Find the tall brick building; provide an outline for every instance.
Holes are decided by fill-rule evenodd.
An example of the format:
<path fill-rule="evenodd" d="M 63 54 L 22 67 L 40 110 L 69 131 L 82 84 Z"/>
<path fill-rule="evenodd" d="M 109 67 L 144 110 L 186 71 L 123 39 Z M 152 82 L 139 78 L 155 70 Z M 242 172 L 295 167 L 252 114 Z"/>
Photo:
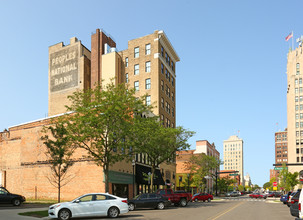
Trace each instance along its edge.
<path fill-rule="evenodd" d="M 154 104 L 153 114 L 159 115 L 165 127 L 175 127 L 176 119 L 175 98 L 176 64 L 180 59 L 163 31 L 156 31 L 152 34 L 129 41 L 127 50 L 117 51 L 115 41 L 108 35 L 98 29 L 91 37 L 91 51 L 84 46 L 77 38 L 71 38 L 69 46 L 59 43 L 49 47 L 49 107 L 48 118 L 41 119 L 11 127 L 0 133 L 0 183 L 12 191 L 24 195 L 29 198 L 56 198 L 58 192 L 47 180 L 50 171 L 45 154 L 45 148 L 40 138 L 43 126 L 49 124 L 50 119 L 66 112 L 65 105 L 69 104 L 67 96 L 78 90 L 92 88 L 99 83 L 103 85 L 114 79 L 114 83 L 127 83 L 130 87 L 134 87 L 138 96 L 146 95 L 146 105 Z M 110 193 L 131 198 L 133 194 L 133 167 L 135 171 L 135 194 L 148 191 L 148 184 L 142 174 L 150 171 L 149 161 L 145 154 L 136 155 L 134 168 L 130 162 L 120 162 L 111 167 L 109 173 Z M 76 162 L 71 171 L 74 179 L 61 191 L 63 199 L 71 199 L 80 194 L 90 192 L 104 192 L 105 188 L 103 170 L 86 158 L 86 152 L 79 150 L 73 155 Z M 176 163 L 162 165 L 156 172 L 157 179 L 155 181 L 156 187 L 162 187 L 166 186 L 175 187 Z"/>

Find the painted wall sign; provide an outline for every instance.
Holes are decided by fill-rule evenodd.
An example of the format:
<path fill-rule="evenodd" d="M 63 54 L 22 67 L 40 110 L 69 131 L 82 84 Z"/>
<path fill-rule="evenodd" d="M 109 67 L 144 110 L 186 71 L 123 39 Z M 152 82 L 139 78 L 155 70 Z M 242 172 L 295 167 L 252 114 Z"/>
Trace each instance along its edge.
<path fill-rule="evenodd" d="M 69 89 L 78 86 L 78 77 L 79 73 L 78 62 L 79 57 L 78 52 L 78 46 L 72 46 L 74 47 L 69 47 L 59 51 L 50 54 L 50 59 L 49 63 L 50 67 L 49 66 L 50 72 L 50 92 L 56 92 L 62 90 Z"/>

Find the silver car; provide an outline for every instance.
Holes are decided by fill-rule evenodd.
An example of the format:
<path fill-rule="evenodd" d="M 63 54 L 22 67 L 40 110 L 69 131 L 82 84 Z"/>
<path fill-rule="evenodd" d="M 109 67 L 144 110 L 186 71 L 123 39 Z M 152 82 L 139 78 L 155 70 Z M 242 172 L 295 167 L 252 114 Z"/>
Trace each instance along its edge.
<path fill-rule="evenodd" d="M 123 214 L 128 212 L 128 202 L 127 198 L 122 198 L 106 193 L 93 193 L 89 194 L 85 194 L 69 202 L 60 203 L 56 204 L 50 206 L 48 212 L 50 218 L 57 218 L 61 220 L 68 220 L 73 217 L 86 217 L 107 216 L 113 218 L 117 218 L 119 214 Z"/>

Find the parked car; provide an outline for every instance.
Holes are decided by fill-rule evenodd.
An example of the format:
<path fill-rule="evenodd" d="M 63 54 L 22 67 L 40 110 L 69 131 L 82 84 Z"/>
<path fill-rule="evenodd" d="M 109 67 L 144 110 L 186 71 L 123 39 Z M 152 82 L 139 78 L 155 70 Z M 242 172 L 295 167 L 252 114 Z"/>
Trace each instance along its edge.
<path fill-rule="evenodd" d="M 254 198 L 259 199 L 257 198 L 262 199 L 262 198 L 265 199 L 267 198 L 267 195 L 266 194 L 258 193 L 253 193 L 249 195 L 250 198 Z"/>
<path fill-rule="evenodd" d="M 280 197 L 280 201 L 284 203 L 282 204 L 287 204 L 289 197 L 292 192 L 288 192 L 287 194 L 283 195 Z"/>
<path fill-rule="evenodd" d="M 290 207 L 291 202 L 291 198 L 296 194 L 296 190 L 295 192 L 292 192 L 289 196 L 289 198 L 287 202 L 287 206 Z"/>
<path fill-rule="evenodd" d="M 2 187 L 0 187 L 0 203 L 4 204 L 5 203 L 10 203 L 14 205 L 15 206 L 20 206 L 22 203 L 26 201 L 25 197 L 21 195 L 10 193 L 6 188 Z"/>
<path fill-rule="evenodd" d="M 205 193 L 197 193 L 193 195 L 191 201 L 195 201 L 195 202 L 199 201 L 199 200 L 204 202 L 206 201 L 211 202 L 212 199 L 213 201 L 213 196 L 211 194 Z"/>
<path fill-rule="evenodd" d="M 50 206 L 48 212 L 50 218 L 57 218 L 61 220 L 67 220 L 73 217 L 89 217 L 104 216 L 108 216 L 112 218 L 115 218 L 119 216 L 119 214 L 124 214 L 129 211 L 127 198 L 121 198 L 117 196 L 106 193 L 92 193 L 90 194 L 86 194 L 79 197 L 69 202 L 59 203 Z"/>
<path fill-rule="evenodd" d="M 164 197 L 159 194 L 151 193 L 145 193 L 147 194 L 142 194 L 135 197 L 135 198 L 128 201 L 128 206 L 130 211 L 132 211 L 138 208 L 156 208 L 161 210 L 171 205 L 171 203 L 169 199 Z"/>
<path fill-rule="evenodd" d="M 235 191 L 231 192 L 227 192 L 225 195 L 228 197 L 235 197 L 239 196 L 239 193 Z"/>
<path fill-rule="evenodd" d="M 299 208 L 298 201 L 299 203 L 299 198 L 301 191 L 297 191 L 295 195 L 291 198 L 290 211 L 291 215 L 295 217 L 299 217 Z"/>
<path fill-rule="evenodd" d="M 281 192 L 268 192 L 267 195 L 267 197 L 280 197 L 281 196 Z"/>
<path fill-rule="evenodd" d="M 158 191 L 157 189 L 157 194 L 159 194 L 166 198 L 170 199 L 171 203 L 172 203 L 176 206 L 181 205 L 179 206 L 185 207 L 191 199 L 192 197 L 191 193 L 183 192 L 185 193 L 174 193 L 172 189 L 159 189 Z"/>

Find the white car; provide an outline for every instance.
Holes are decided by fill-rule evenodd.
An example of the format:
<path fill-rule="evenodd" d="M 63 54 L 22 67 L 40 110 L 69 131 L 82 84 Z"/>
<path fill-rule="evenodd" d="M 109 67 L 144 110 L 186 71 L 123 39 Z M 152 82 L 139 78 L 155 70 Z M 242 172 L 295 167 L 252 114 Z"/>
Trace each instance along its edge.
<path fill-rule="evenodd" d="M 123 214 L 129 212 L 128 206 L 128 202 L 127 198 L 122 198 L 106 193 L 93 193 L 89 194 L 85 194 L 69 202 L 65 202 L 56 204 L 50 206 L 48 212 L 50 218 L 57 218 L 61 220 L 67 220 L 73 217 L 89 217 L 104 216 L 108 216 L 112 218 L 116 218 L 119 214 Z"/>

